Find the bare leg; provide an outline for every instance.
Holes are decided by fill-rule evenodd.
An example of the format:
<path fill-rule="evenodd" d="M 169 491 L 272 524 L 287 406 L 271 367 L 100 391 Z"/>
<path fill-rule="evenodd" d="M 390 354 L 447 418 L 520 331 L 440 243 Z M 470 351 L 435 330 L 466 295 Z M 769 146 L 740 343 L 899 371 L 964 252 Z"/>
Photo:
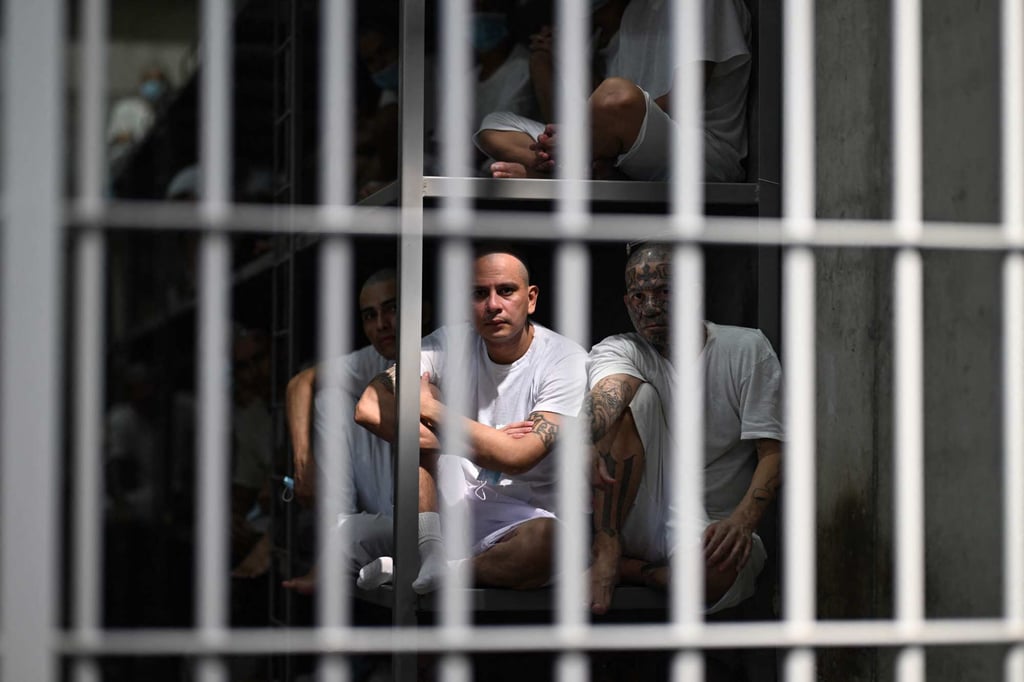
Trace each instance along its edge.
<path fill-rule="evenodd" d="M 613 591 L 620 579 L 620 563 L 622 556 L 620 532 L 627 515 L 635 500 L 644 469 L 644 454 L 642 444 L 631 411 L 627 409 L 605 437 L 595 446 L 608 471 L 616 480 L 614 484 L 605 486 L 595 486 L 593 492 L 593 510 L 594 537 L 592 549 L 592 563 L 589 574 L 591 589 L 591 610 L 596 614 L 604 614 L 610 605 Z"/>
<path fill-rule="evenodd" d="M 630 81 L 622 78 L 608 78 L 598 85 L 589 98 L 592 130 L 591 150 L 596 169 L 608 167 L 622 154 L 629 150 L 636 140 L 646 115 L 646 106 L 643 94 L 639 87 Z"/>
<path fill-rule="evenodd" d="M 269 533 L 265 533 L 235 568 L 231 573 L 232 577 L 247 578 L 254 578 L 265 574 L 270 567 L 271 559 L 271 541 Z"/>
<path fill-rule="evenodd" d="M 477 583 L 486 586 L 525 590 L 539 588 L 547 584 L 551 576 L 555 520 L 550 518 L 537 518 L 523 523 L 511 531 L 496 544 L 473 559 L 473 568 Z"/>

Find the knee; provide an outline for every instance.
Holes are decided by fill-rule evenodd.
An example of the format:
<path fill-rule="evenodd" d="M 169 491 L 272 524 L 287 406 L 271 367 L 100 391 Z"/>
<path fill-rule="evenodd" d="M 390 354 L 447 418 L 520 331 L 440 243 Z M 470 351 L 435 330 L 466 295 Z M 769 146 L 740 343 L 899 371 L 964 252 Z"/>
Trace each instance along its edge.
<path fill-rule="evenodd" d="M 535 520 L 521 526 L 518 540 L 521 562 L 512 589 L 528 590 L 541 588 L 549 582 L 552 570 L 555 533 L 555 525 L 552 519 L 547 518 Z"/>
<path fill-rule="evenodd" d="M 635 84 L 627 79 L 616 77 L 606 78 L 596 89 L 591 96 L 591 105 L 592 115 L 596 124 L 600 120 L 617 121 L 641 119 L 646 112 L 646 104 L 642 90 Z"/>

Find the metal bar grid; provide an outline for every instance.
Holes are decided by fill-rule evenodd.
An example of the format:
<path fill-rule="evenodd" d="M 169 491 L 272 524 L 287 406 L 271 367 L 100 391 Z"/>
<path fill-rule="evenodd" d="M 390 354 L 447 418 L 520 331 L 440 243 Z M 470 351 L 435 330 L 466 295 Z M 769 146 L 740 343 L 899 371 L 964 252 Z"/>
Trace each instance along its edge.
<path fill-rule="evenodd" d="M 898 137 L 895 234 L 883 223 L 813 222 L 813 164 L 806 124 L 801 135 L 788 135 L 793 144 L 786 153 L 792 169 L 787 177 L 787 216 L 773 226 L 762 221 L 755 226 L 742 221 L 720 221 L 735 228 L 734 243 L 773 243 L 793 247 L 787 255 L 787 342 L 792 346 L 786 362 L 800 380 L 791 392 L 794 402 L 787 415 L 791 428 L 813 413 L 813 365 L 806 360 L 813 357 L 813 340 L 806 337 L 813 328 L 813 287 L 814 277 L 812 248 L 866 244 L 900 249 L 897 260 L 898 394 L 899 508 L 905 519 L 898 527 L 900 554 L 897 564 L 899 579 L 897 617 L 894 621 L 829 623 L 814 621 L 813 579 L 787 587 L 787 629 L 770 624 L 705 625 L 692 629 L 637 626 L 628 630 L 585 626 L 583 634 L 573 629 L 573 609 L 563 606 L 561 626 L 527 629 L 481 628 L 472 640 L 456 642 L 447 633 L 397 627 L 385 636 L 337 627 L 291 632 L 288 640 L 283 642 L 279 631 L 234 633 L 229 637 L 219 631 L 223 626 L 222 602 L 224 563 L 218 548 L 220 516 L 213 492 L 225 476 L 216 463 L 225 449 L 223 441 L 225 394 L 222 369 L 224 364 L 227 275 L 226 240 L 222 234 L 204 237 L 203 258 L 202 334 L 200 338 L 205 368 L 200 377 L 203 388 L 203 504 L 205 560 L 199 567 L 203 597 L 199 602 L 202 628 L 198 632 L 162 631 L 127 633 L 112 631 L 90 632 L 90 622 L 96 621 L 96 606 L 80 595 L 78 629 L 64 636 L 53 636 L 53 595 L 40 594 L 39 586 L 52 586 L 53 544 L 44 541 L 33 551 L 33 543 L 17 534 L 10 506 L 25 503 L 44 520 L 52 520 L 55 498 L 45 476 L 55 468 L 53 433 L 49 424 L 42 426 L 39 419 L 20 420 L 20 409 L 5 400 L 4 417 L 4 452 L 34 448 L 39 457 L 23 465 L 13 465 L 13 458 L 5 457 L 5 479 L 3 491 L 5 550 L 3 560 L 4 647 L 3 675 L 12 679 L 50 679 L 53 652 L 79 656 L 124 653 L 168 653 L 204 656 L 232 652 L 249 653 L 269 651 L 343 653 L 359 651 L 481 651 L 496 647 L 505 650 L 547 650 L 568 652 L 560 662 L 563 680 L 583 677 L 586 660 L 571 652 L 611 645 L 628 648 L 679 648 L 751 646 L 796 647 L 786 663 L 790 679 L 809 679 L 813 673 L 812 647 L 835 646 L 907 646 L 900 658 L 899 668 L 902 681 L 923 678 L 923 646 L 971 643 L 1018 643 L 1024 636 L 1020 588 L 1012 579 L 1021 572 L 1022 552 L 1016 541 L 1008 543 L 1006 619 L 933 621 L 924 618 L 921 570 L 923 565 L 921 485 L 921 373 L 919 351 L 921 347 L 921 248 L 975 248 L 1011 252 L 1006 260 L 1004 293 L 1006 316 L 1005 361 L 1010 378 L 1004 399 L 1007 444 L 1007 481 L 1021 481 L 1020 450 L 1023 438 L 1018 425 L 1021 407 L 1022 341 L 1019 332 L 1024 314 L 1020 293 L 1024 288 L 1024 267 L 1020 256 L 1022 211 L 1018 204 L 1021 146 L 1016 127 L 1020 124 L 1019 31 L 1021 19 L 1016 4 L 1008 0 L 1004 51 L 1007 77 L 1004 128 L 1010 151 L 1006 156 L 1003 230 L 998 230 L 965 225 L 923 229 L 920 213 L 920 177 L 919 40 L 920 7 L 914 2 L 896 3 L 897 49 L 897 71 L 894 83 Z M 228 205 L 229 160 L 225 149 L 229 105 L 224 94 L 230 92 L 226 55 L 216 48 L 229 44 L 230 26 L 224 3 L 205 3 L 207 35 L 214 37 L 208 56 L 209 79 L 204 86 L 204 157 L 205 189 L 198 228 L 227 230 L 238 220 L 237 227 L 252 230 L 244 211 Z M 18 255 L 40 255 L 30 263 L 52 263 L 57 228 L 56 201 L 43 201 L 43 195 L 57 197 L 55 164 L 51 161 L 29 173 L 7 173 L 5 273 L 11 273 Z M 170 219 L 188 222 L 187 210 L 168 218 L 146 206 L 102 205 L 96 183 L 97 150 L 83 148 L 83 184 L 77 204 L 68 209 L 76 227 L 87 230 L 79 235 L 80 274 L 82 281 L 80 305 L 87 309 L 99 305 L 96 289 L 98 265 L 96 235 L 91 229 L 101 221 L 135 220 L 129 216 L 143 217 L 148 228 Z M 430 218 L 422 212 L 422 196 L 417 193 L 416 177 L 422 182 L 422 162 L 403 177 L 402 235 L 403 245 L 403 294 L 411 297 L 422 269 L 422 249 L 416 242 Z M 20 59 L 55 46 L 54 29 L 59 23 L 57 3 L 43 3 L 42 19 L 18 9 L 18 3 L 6 3 L 5 24 L 9 34 L 7 50 Z M 55 339 L 52 310 L 45 310 L 26 327 L 17 306 L 5 305 L 4 329 L 9 331 L 4 344 L 4 395 L 14 395 L 19 343 L 33 338 Z M 678 202 L 671 220 L 650 218 L 650 226 L 679 227 L 681 217 L 690 216 L 682 224 L 687 228 L 668 237 L 679 242 L 681 259 L 691 275 L 700 271 L 700 257 L 693 244 L 708 242 L 719 243 L 723 236 L 712 232 L 717 221 L 699 219 Z M 586 184 L 570 182 L 558 223 L 571 235 L 575 225 L 593 221 L 594 234 L 588 231 L 585 238 L 615 239 L 609 218 L 606 237 L 600 236 L 601 221 L 585 213 Z M 801 506 L 787 507 L 786 535 L 810 541 L 814 525 L 808 523 L 807 504 L 813 520 L 813 485 L 800 478 L 791 493 Z M 53 120 L 29 121 L 24 104 L 12 105 L 5 97 L 5 146 L 9 157 L 17 158 L 17 134 L 52 126 Z M 358 233 L 367 230 L 356 211 L 300 215 L 300 222 L 307 219 L 310 232 L 328 228 L 339 233 Z M 417 92 L 414 64 L 404 59 L 403 128 L 411 141 L 417 141 L 416 101 L 422 111 L 422 91 Z M 101 391 L 96 368 L 87 371 L 88 349 L 96 347 L 98 330 L 82 323 L 88 343 L 84 343 L 75 364 L 81 371 L 82 400 Z M 789 46 L 797 45 L 793 54 L 807 54 L 808 44 L 795 39 L 812 24 L 809 6 L 787 2 L 787 12 L 793 12 L 793 36 L 786 35 Z M 403 303 L 403 360 L 407 367 L 414 364 L 418 311 L 411 305 L 408 318 Z M 798 461 L 813 463 L 814 430 L 796 428 L 788 456 Z M 80 464 L 93 458 L 96 415 L 83 409 L 78 422 L 82 450 Z M 579 276 L 587 271 L 577 245 L 562 246 L 559 270 Z M 44 391 L 26 403 L 44 415 L 56 413 L 53 374 L 43 382 Z M 18 628 L 11 628 L 10 614 L 17 612 L 16 606 L 35 596 L 42 599 L 41 615 L 28 623 L 19 619 Z M 802 554 L 787 559 L 789 576 L 813 575 L 805 545 Z M 59 279 L 55 267 L 36 269 L 31 278 L 47 293 Z M 686 654 L 678 660 L 677 679 L 690 679 L 699 672 L 699 659 Z M 94 563 L 86 549 L 76 572 L 85 585 L 95 582 Z M 787 104 L 787 122 L 813 111 L 813 101 L 790 100 Z M 16 67 L 6 68 L 6 81 L 13 92 L 27 95 L 31 90 L 18 78 Z M 27 219 L 43 225 L 31 242 L 11 226 Z M 700 301 L 681 303 L 677 320 L 699 320 Z M 1007 534 L 1022 527 L 1020 506 L 1007 505 Z M 56 110 L 52 89 L 40 88 L 41 109 L 34 107 L 32 112 Z M 95 512 L 96 500 L 86 491 L 81 503 L 84 525 Z M 693 616 L 693 599 L 675 599 L 677 617 Z M 335 324 L 328 324 L 323 343 L 326 355 L 343 347 L 329 331 Z M 393 213 L 375 213 L 382 233 L 393 232 Z M 1020 679 L 1020 649 L 1015 647 L 1008 658 L 1008 669 Z M 584 146 L 569 141 L 571 166 L 578 170 Z M 507 225 L 517 220 L 515 214 L 493 219 L 483 218 L 480 227 Z M 468 677 L 463 657 L 451 658 L 453 678 Z M 808 74 L 795 65 L 786 70 L 791 83 L 807 82 Z M 567 16 L 581 15 L 581 2 L 564 0 L 561 6 Z M 12 549 L 25 553 L 19 558 L 41 572 L 28 576 L 23 566 L 11 559 Z M 567 329 L 586 329 L 585 321 L 559 313 Z M 85 128 L 95 128 L 96 102 L 85 107 Z M 94 22 L 101 21 L 104 2 L 90 4 L 87 14 Z M 17 493 L 19 486 L 39 481 L 42 486 L 32 490 L 32 501 Z M 54 83 L 59 82 L 54 58 L 39 62 L 48 69 Z M 24 185 L 32 204 L 13 200 Z M 5 302 L 11 303 L 11 275 L 4 280 Z M 328 155 L 335 163 L 343 156 L 341 144 Z M 407 28 L 418 19 L 407 10 L 402 22 Z M 567 235 L 546 227 L 547 238 L 562 239 Z M 700 184 L 679 179 L 682 189 L 691 191 Z M 412 158 L 422 160 L 422 143 L 411 149 Z M 54 375 L 58 362 L 42 362 Z M 209 668 L 209 679 L 221 677 L 216 667 Z M 452 262 L 466 264 L 464 254 L 453 256 Z M 567 112 L 583 110 L 577 103 L 565 107 Z M 39 206 L 51 206 L 41 218 L 36 212 Z M 22 648 L 22 642 L 26 634 L 36 639 Z M 96 85 L 95 70 L 85 80 Z M 330 25 L 345 26 L 335 15 Z M 858 226 L 865 227 L 863 234 L 852 234 Z M 10 57 L 5 63 L 15 66 L 19 61 Z M 325 619 L 343 626 L 338 617 Z M 446 610 L 453 613 L 459 608 L 447 605 Z M 437 231 L 445 230 L 442 216 Z M 88 61 L 101 58 L 94 51 Z M 326 200 L 332 190 L 328 187 L 323 194 Z M 334 178 L 346 178 L 344 169 Z M 344 259 L 324 261 L 344 264 Z M 685 328 L 678 338 L 687 339 Z M 328 203 L 344 204 L 343 198 Z M 804 509 L 803 515 L 788 510 Z"/>

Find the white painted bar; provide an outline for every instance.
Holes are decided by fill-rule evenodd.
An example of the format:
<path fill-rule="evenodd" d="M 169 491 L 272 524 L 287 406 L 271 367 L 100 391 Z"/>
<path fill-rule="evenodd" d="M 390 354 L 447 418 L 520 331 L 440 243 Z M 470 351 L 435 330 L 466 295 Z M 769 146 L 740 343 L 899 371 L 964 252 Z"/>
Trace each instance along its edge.
<path fill-rule="evenodd" d="M 785 678 L 786 682 L 813 682 L 817 679 L 816 675 L 815 654 L 814 649 L 804 648 L 799 648 L 788 651 L 785 657 Z"/>
<path fill-rule="evenodd" d="M 921 231 L 922 192 L 921 73 L 921 0 L 893 0 L 893 111 L 894 199 L 893 216 L 897 233 L 906 239 L 913 240 Z"/>
<path fill-rule="evenodd" d="M 0 628 L 3 638 L 0 680 L 55 680 L 60 667 L 54 651 L 61 593 L 59 579 L 60 569 L 58 487 L 64 476 L 58 455 L 63 427 L 59 388 L 63 363 L 60 346 L 63 287 L 60 215 L 63 175 L 63 59 L 65 3 L 55 0 L 3 3 L 2 115 L 3 183 L 2 247 L 0 251 L 0 408 L 0 455 L 3 475 L 0 484 L 0 537 L 4 541 L 0 561 Z"/>
<path fill-rule="evenodd" d="M 461 238 L 445 242 L 442 252 L 441 286 L 439 291 L 443 324 L 447 326 L 464 324 L 471 307 L 470 295 L 473 261 L 470 244 Z M 443 452 L 459 455 L 468 452 L 464 424 L 456 415 L 470 415 L 473 398 L 463 363 L 453 362 L 441 388 L 449 415 L 441 435 Z M 442 607 L 441 622 L 452 641 L 459 641 L 467 637 L 471 622 L 467 589 L 473 582 L 471 562 L 465 562 L 449 569 L 442 587 Z M 443 538 L 447 555 L 461 557 L 470 555 L 471 520 L 464 505 L 450 506 L 442 510 Z M 449 339 L 448 355 L 452 358 L 468 357 L 471 351 L 464 337 L 454 334 Z"/>
<path fill-rule="evenodd" d="M 107 56 L 106 43 L 109 20 L 108 0 L 82 0 L 80 12 L 79 61 L 79 100 L 80 114 L 78 122 L 77 138 L 77 202 L 86 214 L 96 213 L 102 205 L 106 178 L 105 123 L 105 106 Z"/>
<path fill-rule="evenodd" d="M 218 218 L 231 200 L 232 156 L 232 134 L 231 125 L 233 88 L 232 83 L 233 3 L 229 0 L 202 0 L 200 25 L 202 63 L 200 67 L 200 154 L 202 211 Z"/>
<path fill-rule="evenodd" d="M 328 207 L 342 207 L 352 203 L 355 179 L 352 158 L 355 138 L 353 109 L 351 95 L 355 88 L 355 62 L 352 47 L 355 43 L 355 4 L 344 0 L 325 0 L 321 3 L 320 70 L 320 119 L 321 131 L 319 149 L 323 150 L 320 172 L 320 202 Z"/>
<path fill-rule="evenodd" d="M 1024 8 L 1019 0 L 1002 0 L 1001 5 L 1000 29 L 1001 33 L 1000 47 L 1001 137 L 1002 218 L 1004 229 L 1010 234 L 1024 239 L 1024 145 Z"/>
<path fill-rule="evenodd" d="M 897 253 L 895 269 L 895 409 L 896 467 L 894 485 L 896 500 L 895 558 L 896 562 L 896 618 L 906 628 L 916 628 L 924 616 L 924 581 L 923 412 L 922 262 L 920 253 L 912 249 L 904 249 Z M 900 678 L 901 682 L 917 678 Z"/>
<path fill-rule="evenodd" d="M 320 580 L 317 587 L 318 624 L 343 627 L 349 625 L 349 601 L 352 579 L 349 567 L 352 541 L 348 524 L 338 525 L 339 512 L 349 507 L 340 486 L 341 474 L 317 476 L 318 536 L 320 550 L 318 575 L 339 577 Z M 320 249 L 319 284 L 319 366 L 323 371 L 329 368 L 328 362 L 352 351 L 348 323 L 355 318 L 355 293 L 351 284 L 351 275 L 355 268 L 351 245 L 345 238 L 331 237 L 323 240 Z M 343 438 L 321 439 L 322 432 L 314 428 L 317 440 L 314 445 L 314 452 L 323 472 L 339 472 L 349 469 L 351 454 L 345 446 L 347 440 Z M 338 425 L 334 432 L 340 435 L 358 427 L 339 401 L 328 401 L 325 416 L 329 423 Z M 340 378 L 331 376 L 317 377 L 326 386 L 337 386 Z"/>
<path fill-rule="evenodd" d="M 705 328 L 703 324 L 704 271 L 703 254 L 697 246 L 676 246 L 674 250 L 672 274 L 671 321 L 671 357 L 676 373 L 676 392 L 674 398 L 672 423 L 676 425 L 673 455 L 668 473 L 671 478 L 671 489 L 678 491 L 674 511 L 675 525 L 684 546 L 699 548 L 704 528 L 704 378 L 702 368 L 698 360 L 705 342 Z M 672 579 L 669 592 L 672 623 L 677 627 L 699 629 L 703 623 L 704 589 L 704 560 L 702 551 L 679 551 L 671 556 Z"/>
<path fill-rule="evenodd" d="M 584 229 L 588 211 L 589 190 L 584 180 L 590 176 L 590 118 L 589 111 L 590 79 L 589 60 L 580 57 L 589 54 L 588 40 L 590 3 L 583 0 L 559 0 L 556 4 L 556 30 L 558 34 L 555 76 L 556 87 L 555 112 L 558 140 L 557 177 L 561 180 L 557 202 L 557 217 L 559 225 L 569 234 L 578 233 Z"/>
<path fill-rule="evenodd" d="M 703 682 L 705 673 L 705 664 L 702 652 L 691 650 L 687 650 L 679 653 L 674 657 L 672 671 L 673 679 L 677 682 Z"/>
<path fill-rule="evenodd" d="M 1003 367 L 1002 418 L 1004 451 L 1003 456 L 1003 503 L 1004 509 L 1003 546 L 1004 616 L 1016 623 L 1024 623 L 1024 556 L 1024 497 L 1019 492 L 1024 484 L 1024 254 L 1012 253 L 1006 256 L 1003 267 L 1003 320 L 1002 339 Z"/>
<path fill-rule="evenodd" d="M 440 46 L 441 62 L 440 73 L 450 76 L 444 79 L 444 87 L 440 88 L 440 114 L 437 119 L 441 126 L 441 161 L 443 175 L 456 185 L 462 184 L 466 178 L 476 175 L 473 166 L 474 152 L 471 136 L 478 122 L 473 120 L 475 89 L 472 43 L 472 3 L 468 0 L 444 0 Z M 447 229 L 463 231 L 471 221 L 470 202 L 467 190 L 453 187 L 453 191 L 442 198 L 441 219 Z"/>
<path fill-rule="evenodd" d="M 74 579 L 74 626 L 87 635 L 102 624 L 102 568 L 104 479 L 101 474 L 104 469 L 102 450 L 104 436 L 103 421 L 105 359 L 103 325 L 105 306 L 104 302 L 105 238 L 98 230 L 80 233 L 75 244 L 76 279 L 75 296 L 74 415 L 74 450 L 75 512 L 73 517 Z"/>
<path fill-rule="evenodd" d="M 591 535 L 590 517 L 583 512 L 590 507 L 589 452 L 582 423 L 575 419 L 563 419 L 557 448 L 558 466 L 557 495 L 559 524 L 555 533 L 557 545 L 554 564 L 557 581 L 557 623 L 568 629 L 579 629 L 588 622 L 589 584 L 581 578 L 586 572 Z M 589 305 L 587 297 L 581 298 L 579 294 L 590 290 L 589 257 L 584 245 L 571 242 L 561 244 L 556 253 L 556 298 L 553 302 L 557 332 L 589 349 Z"/>
<path fill-rule="evenodd" d="M 671 148 L 670 208 L 673 215 L 679 222 L 679 228 L 683 233 L 690 234 L 700 229 L 699 219 L 704 210 L 704 194 L 703 190 L 704 160 L 703 132 L 704 122 L 704 65 L 701 52 L 703 25 L 703 2 L 677 2 L 672 5 L 672 40 L 674 63 L 678 65 L 676 80 L 672 92 L 672 114 L 676 124 Z"/>
<path fill-rule="evenodd" d="M 203 236 L 199 250 L 198 357 L 196 383 L 199 398 L 197 408 L 197 512 L 195 533 L 197 537 L 195 609 L 197 625 L 203 633 L 213 638 L 220 636 L 227 623 L 227 605 L 229 504 L 230 422 L 230 310 L 229 291 L 230 245 L 226 235 L 213 233 Z"/>
<path fill-rule="evenodd" d="M 815 262 L 813 253 L 809 249 L 797 248 L 786 251 L 783 272 L 784 315 L 783 322 L 785 385 L 785 430 L 786 438 L 783 469 L 785 478 L 782 533 L 785 551 L 784 590 L 784 614 L 789 628 L 812 629 L 816 616 L 816 464 L 815 309 Z"/>

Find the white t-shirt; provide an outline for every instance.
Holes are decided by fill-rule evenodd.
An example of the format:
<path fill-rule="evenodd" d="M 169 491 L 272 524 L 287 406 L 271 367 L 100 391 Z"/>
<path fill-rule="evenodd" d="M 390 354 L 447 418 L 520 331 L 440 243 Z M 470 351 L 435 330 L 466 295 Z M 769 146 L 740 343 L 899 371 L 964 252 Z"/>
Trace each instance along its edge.
<path fill-rule="evenodd" d="M 475 108 L 474 127 L 478 128 L 484 117 L 491 112 L 508 111 L 532 118 L 538 118 L 539 114 L 531 83 L 529 68 L 529 52 L 522 44 L 516 44 L 504 62 L 485 80 L 481 81 L 477 79 L 480 67 L 475 68 L 473 81 L 475 85 Z"/>
<path fill-rule="evenodd" d="M 373 377 L 386 370 L 393 362 L 381 356 L 371 345 L 343 356 L 326 362 L 318 374 L 318 387 L 314 401 L 314 433 L 320 442 L 339 441 L 346 443 L 350 466 L 337 473 L 336 477 L 345 505 L 341 512 L 348 514 L 359 512 L 377 513 L 393 515 L 393 468 L 390 444 L 355 423 L 352 418 L 355 404 Z M 345 416 L 345 422 L 340 424 L 329 418 L 332 413 L 339 413 Z M 322 458 L 316 461 L 322 466 Z"/>
<path fill-rule="evenodd" d="M 746 100 L 751 66 L 749 41 L 751 22 L 749 11 L 742 0 L 704 0 L 702 61 L 714 63 L 714 67 L 705 88 L 704 117 L 705 130 L 712 138 L 728 145 L 742 158 L 748 153 L 745 123 Z M 635 83 L 657 99 L 672 89 L 675 69 L 671 39 L 671 3 L 665 0 L 632 0 L 624 12 L 619 30 L 599 53 L 606 59 L 606 75 L 625 78 Z"/>
<path fill-rule="evenodd" d="M 463 372 L 468 383 L 470 400 L 475 399 L 475 412 L 467 416 L 483 424 L 495 428 L 517 421 L 526 420 L 532 412 L 542 411 L 572 417 L 579 413 L 586 388 L 586 352 L 576 343 L 534 322 L 535 333 L 530 347 L 522 357 L 508 365 L 497 364 L 489 358 L 483 341 L 468 324 L 450 328 L 444 327 L 424 338 L 421 357 L 421 372 L 430 372 L 433 381 L 440 381 L 442 385 L 456 378 L 456 373 Z M 550 453 L 531 470 L 520 475 L 501 474 L 497 484 L 502 493 L 549 511 L 556 511 L 555 491 L 557 467 L 555 458 Z M 461 334 L 469 351 L 463 362 L 451 363 L 446 352 L 453 334 Z M 478 476 L 480 470 L 474 465 L 467 462 L 468 469 Z"/>
<path fill-rule="evenodd" d="M 763 438 L 783 440 L 782 411 L 782 373 L 777 357 L 769 342 L 759 330 L 740 327 L 717 325 L 706 321 L 707 340 L 699 359 L 704 378 L 705 430 L 705 508 L 710 519 L 726 518 L 746 494 L 757 462 L 756 440 Z M 590 387 L 611 374 L 626 374 L 650 383 L 659 394 L 667 414 L 671 415 L 674 387 L 674 367 L 637 333 L 627 333 L 606 338 L 592 348 L 588 361 L 588 375 Z"/>

